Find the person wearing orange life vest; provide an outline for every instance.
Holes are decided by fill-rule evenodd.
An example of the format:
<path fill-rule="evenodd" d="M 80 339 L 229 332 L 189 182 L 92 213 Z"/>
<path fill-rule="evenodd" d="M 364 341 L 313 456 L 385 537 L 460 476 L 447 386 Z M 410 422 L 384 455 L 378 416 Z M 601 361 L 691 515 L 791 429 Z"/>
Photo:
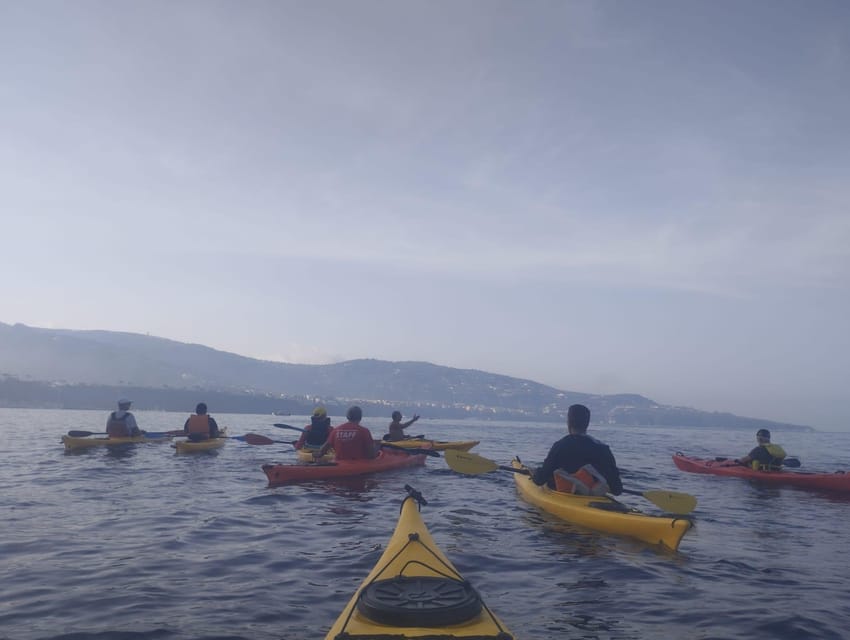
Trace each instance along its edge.
<path fill-rule="evenodd" d="M 144 434 L 137 425 L 134 415 L 128 411 L 132 403 L 129 399 L 120 399 L 118 403 L 119 410 L 111 412 L 107 420 L 106 429 L 106 433 L 110 438 L 125 437 L 136 437 Z"/>
<path fill-rule="evenodd" d="M 569 407 L 567 417 L 568 435 L 556 442 L 551 448 L 542 466 L 535 470 L 532 479 L 538 485 L 547 485 L 558 490 L 585 495 L 602 495 L 606 493 L 621 494 L 623 489 L 619 471 L 610 447 L 586 434 L 590 419 L 590 410 L 584 405 L 575 404 Z"/>
<path fill-rule="evenodd" d="M 219 429 L 215 420 L 207 414 L 207 405 L 202 402 L 197 404 L 195 414 L 191 415 L 186 421 L 184 425 L 184 433 L 192 440 L 196 441 L 219 437 Z"/>

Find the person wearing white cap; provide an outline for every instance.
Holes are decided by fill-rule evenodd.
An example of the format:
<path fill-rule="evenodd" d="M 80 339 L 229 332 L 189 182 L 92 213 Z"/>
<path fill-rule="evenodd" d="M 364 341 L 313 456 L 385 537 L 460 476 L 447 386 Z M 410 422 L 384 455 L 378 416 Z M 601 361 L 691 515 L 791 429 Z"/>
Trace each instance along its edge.
<path fill-rule="evenodd" d="M 134 437 L 144 434 L 137 425 L 135 418 L 129 411 L 130 406 L 132 403 L 129 399 L 123 398 L 118 401 L 118 411 L 113 411 L 109 416 L 106 426 L 106 432 L 109 437 Z"/>

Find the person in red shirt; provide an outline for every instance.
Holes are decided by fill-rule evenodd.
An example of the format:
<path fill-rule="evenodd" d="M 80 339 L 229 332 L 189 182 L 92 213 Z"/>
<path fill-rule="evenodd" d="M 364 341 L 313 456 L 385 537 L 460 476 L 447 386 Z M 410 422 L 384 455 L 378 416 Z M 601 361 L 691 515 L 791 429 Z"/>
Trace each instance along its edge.
<path fill-rule="evenodd" d="M 357 406 L 351 406 L 346 413 L 347 422 L 334 427 L 322 448 L 312 453 L 315 459 L 321 458 L 329 449 L 333 449 L 335 453 L 335 460 L 349 460 L 370 459 L 376 457 L 380 443 L 376 444 L 369 429 L 359 424 L 362 419 L 362 409 Z"/>

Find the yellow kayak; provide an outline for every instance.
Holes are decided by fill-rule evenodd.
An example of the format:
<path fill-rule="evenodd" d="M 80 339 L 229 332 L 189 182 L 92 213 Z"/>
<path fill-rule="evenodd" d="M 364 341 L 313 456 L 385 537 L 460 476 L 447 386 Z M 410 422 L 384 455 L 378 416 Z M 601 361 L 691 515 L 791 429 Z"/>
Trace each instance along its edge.
<path fill-rule="evenodd" d="M 219 429 L 219 437 L 200 441 L 182 440 L 175 442 L 173 445 L 177 453 L 188 453 L 215 450 L 223 447 L 227 440 L 227 427 Z"/>
<path fill-rule="evenodd" d="M 334 459 L 334 452 L 331 448 L 325 455 L 318 459 L 313 458 L 313 449 L 303 448 L 296 450 L 296 454 L 299 461 L 307 463 L 318 462 L 332 462 Z"/>
<path fill-rule="evenodd" d="M 403 501 L 397 526 L 382 555 L 326 636 L 326 640 L 391 638 L 397 640 L 412 638 L 474 638 L 478 640 L 512 640 L 513 636 L 483 602 L 479 594 L 459 573 L 434 542 L 419 513 L 419 503 L 427 504 L 415 490 L 406 485 L 409 496 Z"/>
<path fill-rule="evenodd" d="M 393 441 L 383 441 L 393 445 L 405 448 L 417 448 L 421 447 L 425 444 L 430 444 L 432 449 L 437 450 L 451 450 L 468 451 L 481 442 L 473 440 L 461 441 L 446 441 L 432 440 L 421 438 L 410 438 L 405 440 Z"/>
<path fill-rule="evenodd" d="M 63 435 L 61 439 L 64 445 L 66 450 L 72 450 L 96 447 L 101 446 L 115 446 L 138 443 L 145 443 L 170 442 L 172 438 L 167 436 L 153 437 L 147 437 L 143 435 L 132 437 L 100 437 L 96 438 L 86 437 L 75 437 L 68 435 Z"/>
<path fill-rule="evenodd" d="M 584 496 L 554 491 L 545 485 L 541 486 L 536 485 L 528 474 L 514 473 L 515 484 L 523 499 L 544 511 L 570 523 L 598 531 L 632 537 L 651 544 L 660 544 L 673 550 L 677 549 L 683 536 L 693 526 L 689 518 L 650 515 L 628 507 L 608 496 Z M 516 459 L 511 462 L 513 469 L 528 469 Z"/>

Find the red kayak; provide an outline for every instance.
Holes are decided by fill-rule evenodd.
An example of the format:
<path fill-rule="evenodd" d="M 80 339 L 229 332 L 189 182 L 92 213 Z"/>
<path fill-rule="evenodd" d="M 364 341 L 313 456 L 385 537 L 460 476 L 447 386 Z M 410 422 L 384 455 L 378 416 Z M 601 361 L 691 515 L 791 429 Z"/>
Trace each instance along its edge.
<path fill-rule="evenodd" d="M 681 453 L 676 453 L 673 457 L 674 464 L 681 470 L 689 472 L 741 478 L 755 480 L 766 483 L 790 485 L 802 488 L 846 492 L 850 493 L 850 474 L 840 471 L 833 473 L 817 473 L 795 472 L 785 470 L 775 471 L 758 471 L 742 465 L 726 466 L 721 462 L 709 459 L 703 459 L 687 456 Z"/>
<path fill-rule="evenodd" d="M 403 452 L 383 448 L 375 459 L 345 460 L 333 462 L 324 462 L 304 464 L 275 465 L 267 464 L 262 467 L 268 478 L 270 487 L 297 481 L 331 479 L 387 471 L 400 468 L 425 465 L 425 453 Z"/>

